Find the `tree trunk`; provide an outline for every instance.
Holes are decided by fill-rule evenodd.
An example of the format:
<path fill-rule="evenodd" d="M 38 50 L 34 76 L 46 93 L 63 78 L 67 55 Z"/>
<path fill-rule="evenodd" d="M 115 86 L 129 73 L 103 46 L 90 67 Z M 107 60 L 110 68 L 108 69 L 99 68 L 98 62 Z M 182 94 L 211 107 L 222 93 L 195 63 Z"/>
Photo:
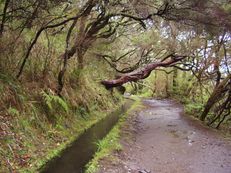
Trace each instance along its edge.
<path fill-rule="evenodd" d="M 80 49 L 77 54 L 78 54 L 78 70 L 81 71 L 83 70 L 84 66 L 84 54 Z"/>
<path fill-rule="evenodd" d="M 6 21 L 6 16 L 7 10 L 10 0 L 6 0 L 5 3 L 2 16 L 2 21 L 0 27 L 0 36 L 4 35 L 3 34 L 5 21 Z"/>
<path fill-rule="evenodd" d="M 224 94 L 227 89 L 227 85 L 229 81 L 230 79 L 231 81 L 231 74 L 230 74 L 221 82 L 220 83 L 213 91 L 213 92 L 207 102 L 204 108 L 204 110 L 200 117 L 200 120 L 203 121 L 204 121 L 208 114 L 211 109 L 215 103 L 221 99 L 223 94 Z"/>

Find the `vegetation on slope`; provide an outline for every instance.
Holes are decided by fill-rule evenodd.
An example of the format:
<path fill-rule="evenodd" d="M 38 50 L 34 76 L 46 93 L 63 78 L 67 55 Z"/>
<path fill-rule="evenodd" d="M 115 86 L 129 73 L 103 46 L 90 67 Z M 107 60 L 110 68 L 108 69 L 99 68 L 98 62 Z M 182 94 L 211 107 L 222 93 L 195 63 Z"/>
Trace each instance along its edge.
<path fill-rule="evenodd" d="M 34 84 L 35 88 L 33 88 L 33 84 L 27 85 L 15 81 L 6 76 L 1 75 L 1 117 L 1 145 L 0 149 L 1 165 L 1 172 L 17 170 L 28 170 L 32 173 L 41 166 L 49 159 L 58 154 L 65 146 L 78 137 L 81 133 L 106 115 L 110 111 L 115 108 L 115 104 L 120 105 L 121 97 L 117 92 L 110 93 L 96 82 L 89 85 L 87 79 L 85 85 L 77 89 L 71 86 L 65 87 L 70 91 L 67 91 L 66 95 L 62 98 L 53 93 L 51 89 L 46 86 L 38 87 L 38 85 L 43 85 L 42 81 L 39 81 Z M 84 74 L 89 78 L 90 78 L 89 74 Z"/>
<path fill-rule="evenodd" d="M 187 104 L 186 110 L 200 114 L 200 119 L 218 128 L 223 123 L 230 123 L 231 104 L 230 45 L 231 12 L 228 0 L 210 1 L 186 0 L 131 0 L 89 0 L 85 1 L 79 0 L 64 1 L 60 0 L 21 0 L 17 1 L 5 0 L 0 2 L 1 17 L 0 24 L 0 51 L 1 55 L 0 66 L 0 133 L 1 142 L 0 147 L 1 171 L 28 170 L 33 171 L 43 164 L 39 158 L 49 157 L 56 154 L 56 147 L 61 148 L 81 133 L 84 128 L 88 127 L 103 116 L 100 112 L 107 112 L 122 100 L 112 88 L 119 86 L 123 94 L 124 88 L 120 85 L 131 82 L 134 89 L 134 93 L 143 88 L 152 95 L 169 96 L 178 97 Z"/>

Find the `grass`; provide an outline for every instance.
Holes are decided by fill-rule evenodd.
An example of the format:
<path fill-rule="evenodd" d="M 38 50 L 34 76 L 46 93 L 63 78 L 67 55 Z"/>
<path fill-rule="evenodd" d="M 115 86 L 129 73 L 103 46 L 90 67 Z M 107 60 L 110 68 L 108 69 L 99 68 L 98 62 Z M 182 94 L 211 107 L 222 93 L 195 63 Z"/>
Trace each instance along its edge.
<path fill-rule="evenodd" d="M 23 118 L 19 118 L 18 123 L 21 129 L 16 127 L 17 132 L 23 131 L 22 138 L 26 138 L 28 140 L 22 139 L 22 144 L 23 146 L 20 151 L 17 151 L 17 155 L 20 155 L 21 158 L 28 156 L 31 159 L 28 166 L 20 167 L 16 165 L 11 165 L 16 169 L 23 173 L 32 172 L 38 172 L 39 168 L 40 168 L 53 158 L 58 156 L 63 150 L 75 140 L 87 129 L 105 117 L 109 113 L 105 112 L 104 113 L 100 112 L 92 112 L 92 114 L 99 116 L 90 116 L 86 119 L 82 118 L 78 120 L 74 120 L 70 129 L 66 129 L 62 126 L 58 124 L 55 128 L 52 126 L 48 127 L 47 125 L 45 128 L 47 131 L 46 133 L 39 133 L 35 129 L 31 127 L 30 123 L 27 119 Z M 3 151 L 3 154 L 8 156 L 9 160 L 14 160 L 14 153 L 7 152 Z M 6 141 L 9 146 L 13 146 L 16 139 L 13 138 Z M 59 138 L 64 138 L 65 140 L 59 142 Z M 41 144 L 37 144 L 38 141 Z"/>
<path fill-rule="evenodd" d="M 40 81 L 30 83 L 24 82 L 19 82 L 13 79 L 8 75 L 0 74 L 0 107 L 3 111 L 0 115 L 0 127 L 3 128 L 3 135 L 0 139 L 0 172 L 6 172 L 15 171 L 25 173 L 33 172 L 38 172 L 41 167 L 48 161 L 58 155 L 87 129 L 102 119 L 112 111 L 121 105 L 123 101 L 121 95 L 117 92 L 109 92 L 97 81 L 92 80 L 98 77 L 95 75 L 102 75 L 101 79 L 106 77 L 103 74 L 104 69 L 99 73 L 92 75 L 91 69 L 87 69 L 89 70 L 84 72 L 82 86 L 78 87 L 74 86 L 75 81 L 71 81 L 70 85 L 67 81 L 63 93 L 64 100 L 53 94 L 48 86 L 42 85 Z M 52 85 L 56 85 L 56 81 L 52 79 L 48 82 Z M 76 77 L 70 76 L 74 79 Z"/>
<path fill-rule="evenodd" d="M 45 33 L 43 33 L 31 53 L 20 80 L 15 80 L 15 75 L 18 70 L 18 66 L 24 56 L 28 43 L 33 38 L 33 28 L 31 32 L 27 31 L 22 33 L 22 37 L 17 40 L 17 46 L 7 46 L 14 42 L 16 33 L 9 33 L 3 38 L 1 47 L 2 53 L 0 65 L 0 163 L 0 172 L 38 172 L 38 169 L 44 165 L 47 161 L 56 156 L 74 140 L 84 131 L 103 118 L 111 111 L 116 108 L 115 105 L 119 106 L 123 100 L 121 96 L 118 92 L 111 92 L 105 89 L 100 83 L 100 80 L 114 78 L 115 72 L 108 69 L 108 65 L 97 57 L 87 52 L 84 59 L 85 68 L 80 72 L 77 68 L 77 62 L 75 58 L 69 60 L 67 70 L 65 74 L 65 84 L 62 92 L 63 100 L 54 94 L 57 88 L 57 75 L 60 69 L 61 62 L 59 57 L 65 49 L 61 42 L 66 40 L 64 35 L 56 36 L 49 39 L 50 47 Z"/>
<path fill-rule="evenodd" d="M 70 139 L 63 143 L 57 143 L 56 147 L 49 150 L 49 151 L 44 157 L 40 159 L 36 159 L 32 167 L 31 166 L 29 171 L 28 168 L 24 169 L 21 169 L 20 173 L 21 172 L 36 172 L 41 169 L 43 168 L 43 167 L 47 162 L 55 157 L 59 156 L 62 152 L 64 150 L 70 145 L 83 133 L 88 129 L 92 127 L 95 124 L 105 118 L 108 114 L 108 112 L 103 112 L 105 113 L 99 112 L 92 112 L 92 114 L 97 115 L 99 116 L 90 116 L 86 119 L 87 118 L 83 118 L 74 125 L 75 128 L 70 131 L 69 131 L 64 135 L 62 136 L 65 136 Z M 122 102 L 112 109 L 114 110 L 118 108 L 119 107 L 120 107 L 123 102 Z M 101 143 L 95 145 L 103 146 L 105 144 Z M 68 135 L 68 133 L 71 134 L 75 134 L 72 136 Z M 56 132 L 51 131 L 51 134 L 53 134 Z M 64 129 L 61 130 L 65 131 Z"/>
<path fill-rule="evenodd" d="M 98 148 L 98 150 L 95 154 L 93 159 L 86 165 L 86 168 L 85 173 L 96 173 L 99 168 L 99 163 L 101 159 L 105 158 L 110 156 L 110 159 L 113 159 L 113 156 L 111 155 L 113 151 L 118 151 L 122 150 L 122 146 L 120 143 L 120 139 L 123 125 L 125 124 L 128 117 L 135 109 L 141 105 L 140 99 L 138 97 L 134 96 L 131 98 L 135 100 L 135 101 L 131 107 L 129 109 L 119 120 L 119 121 L 112 129 L 107 135 L 106 137 L 101 140 L 99 140 L 96 144 Z"/>

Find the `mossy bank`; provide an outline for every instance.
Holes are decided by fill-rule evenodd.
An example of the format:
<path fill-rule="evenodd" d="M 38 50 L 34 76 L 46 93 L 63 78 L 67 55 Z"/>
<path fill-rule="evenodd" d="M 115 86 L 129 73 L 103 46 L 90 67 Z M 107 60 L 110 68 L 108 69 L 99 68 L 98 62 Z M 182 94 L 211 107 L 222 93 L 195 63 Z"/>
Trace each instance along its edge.
<path fill-rule="evenodd" d="M 100 79 L 113 75 L 109 73 L 107 75 L 103 67 L 107 68 L 103 62 L 95 60 L 95 62 L 90 64 L 81 73 L 81 78 L 77 79 L 81 81 L 81 85 L 78 85 L 74 75 L 78 73 L 74 68 L 67 73 L 73 74 L 66 78 L 66 83 L 62 93 L 62 98 L 57 96 L 54 91 L 57 83 L 53 73 L 48 76 L 35 76 L 37 80 L 24 77 L 19 81 L 7 73 L 0 74 L 0 126 L 0 172 L 37 172 L 40 167 L 44 165 L 47 161 L 56 156 L 69 144 L 88 128 L 103 118 L 109 113 L 121 105 L 123 101 L 122 97 L 116 90 L 112 91 L 107 90 L 99 83 Z M 102 68 L 97 69 L 98 65 Z M 95 71 L 98 73 L 91 73 Z"/>
<path fill-rule="evenodd" d="M 122 144 L 121 146 L 120 140 L 122 133 L 124 127 L 126 123 L 128 118 L 131 118 L 135 114 L 134 112 L 139 109 L 142 108 L 141 99 L 135 96 L 133 96 L 129 98 L 134 100 L 130 108 L 123 114 L 119 120 L 119 121 L 108 134 L 106 137 L 101 140 L 99 140 L 96 144 L 98 148 L 98 150 L 95 154 L 93 158 L 86 166 L 86 168 L 85 173 L 95 173 L 98 171 L 100 163 L 100 160 L 107 158 L 108 159 L 113 160 L 112 152 L 119 151 L 123 149 Z"/>

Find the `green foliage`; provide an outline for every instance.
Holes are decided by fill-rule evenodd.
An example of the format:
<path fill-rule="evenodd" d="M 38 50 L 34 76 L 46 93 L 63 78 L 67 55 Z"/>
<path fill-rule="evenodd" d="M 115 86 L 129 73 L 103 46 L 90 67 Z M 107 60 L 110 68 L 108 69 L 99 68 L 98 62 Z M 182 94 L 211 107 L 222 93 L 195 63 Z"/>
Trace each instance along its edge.
<path fill-rule="evenodd" d="M 112 130 L 110 134 L 110 138 L 109 136 L 108 138 L 103 140 L 98 140 L 100 141 L 96 142 L 96 144 L 98 151 L 99 152 L 108 147 L 114 146 L 113 147 L 115 148 L 113 149 L 119 150 L 121 149 L 121 145 L 120 144 L 116 142 L 118 140 L 120 132 L 119 128 L 116 128 Z"/>
<path fill-rule="evenodd" d="M 99 161 L 104 158 L 112 156 L 110 155 L 113 151 L 117 151 L 122 150 L 122 145 L 121 145 L 119 140 L 121 136 L 121 131 L 126 122 L 126 120 L 130 114 L 130 113 L 139 108 L 141 108 L 141 100 L 136 96 L 132 96 L 132 99 L 136 101 L 133 104 L 124 115 L 122 115 L 119 121 L 107 135 L 106 137 L 96 143 L 98 150 L 95 154 L 93 159 L 86 165 L 86 168 L 85 173 L 96 173 L 99 167 Z M 108 159 L 113 159 L 112 157 Z"/>
<path fill-rule="evenodd" d="M 87 110 L 82 106 L 79 106 L 76 111 L 76 114 L 81 116 L 82 118 L 86 119 L 88 114 Z"/>
<path fill-rule="evenodd" d="M 98 169 L 98 164 L 99 160 L 105 157 L 109 156 L 110 153 L 114 150 L 121 150 L 122 148 L 121 144 L 119 142 L 120 132 L 121 124 L 121 120 L 120 123 L 115 126 L 105 138 L 97 142 L 96 145 L 98 149 L 97 153 L 95 155 L 93 160 L 86 166 L 87 168 L 85 172 L 86 173 L 95 173 Z"/>
<path fill-rule="evenodd" d="M 74 69 L 74 65 L 70 64 L 70 71 L 67 72 L 65 89 L 62 98 L 58 97 L 52 90 L 57 84 L 56 79 L 52 78 L 55 69 L 49 72 L 49 79 L 43 76 L 42 80 L 37 80 L 40 76 L 30 70 L 26 70 L 21 83 L 6 73 L 0 73 L 0 94 L 1 98 L 0 103 L 6 115 L 11 115 L 9 121 L 0 122 L 0 126 L 3 122 L 6 134 L 13 134 L 8 136 L 3 136 L 3 140 L 0 145 L 0 172 L 5 172 L 8 168 L 4 158 L 7 156 L 12 166 L 12 169 L 22 172 L 34 172 L 43 165 L 50 159 L 56 156 L 81 134 L 88 128 L 106 116 L 109 111 L 115 108 L 115 105 L 121 106 L 122 98 L 116 90 L 112 93 L 107 91 L 98 81 L 105 77 L 106 72 L 105 64 L 101 62 L 91 60 L 86 68 L 80 76 L 80 86 L 76 77 L 79 77 L 79 71 Z M 25 166 L 22 166 L 20 158 L 24 158 L 25 156 L 29 158 L 25 161 Z M 31 58 L 29 62 L 34 63 L 34 58 Z M 14 154 L 10 151 L 9 144 L 13 150 Z M 97 74 L 91 72 L 97 70 Z M 41 64 L 37 63 L 38 67 Z M 103 68 L 98 69 L 99 66 Z M 113 73 L 107 75 L 113 75 Z M 15 157 L 17 153 L 17 158 Z"/>
<path fill-rule="evenodd" d="M 145 88 L 142 93 L 141 91 L 141 94 L 138 95 L 145 98 L 149 98 L 153 96 L 153 91 L 149 89 L 148 88 L 145 92 Z"/>
<path fill-rule="evenodd" d="M 227 13 L 231 14 L 231 4 L 225 4 L 222 6 Z"/>
<path fill-rule="evenodd" d="M 116 125 L 107 136 L 103 139 L 96 142 L 97 149 L 98 149 L 96 154 L 95 155 L 93 160 L 86 166 L 87 168 L 88 169 L 84 172 L 87 173 L 94 173 L 98 170 L 99 164 L 98 166 L 98 161 L 103 158 L 109 156 L 109 154 L 113 151 L 117 150 L 118 151 L 122 149 L 122 147 L 120 143 L 119 144 L 120 130 L 121 123 L 120 125 Z"/>
<path fill-rule="evenodd" d="M 52 111 L 56 108 L 60 109 L 58 108 L 60 108 L 64 110 L 66 112 L 70 111 L 69 110 L 68 104 L 67 104 L 65 100 L 64 100 L 60 97 L 56 95 L 52 94 L 47 94 L 46 92 L 42 91 L 41 93 L 44 99 L 45 104 L 46 104 L 50 111 Z"/>
<path fill-rule="evenodd" d="M 19 114 L 19 111 L 15 108 L 10 107 L 7 112 L 11 115 L 15 116 L 19 116 L 20 112 Z"/>
<path fill-rule="evenodd" d="M 186 104 L 185 107 L 185 112 L 188 114 L 193 115 L 197 117 L 201 114 L 204 107 L 204 105 L 199 103 L 188 103 L 190 104 Z"/>

